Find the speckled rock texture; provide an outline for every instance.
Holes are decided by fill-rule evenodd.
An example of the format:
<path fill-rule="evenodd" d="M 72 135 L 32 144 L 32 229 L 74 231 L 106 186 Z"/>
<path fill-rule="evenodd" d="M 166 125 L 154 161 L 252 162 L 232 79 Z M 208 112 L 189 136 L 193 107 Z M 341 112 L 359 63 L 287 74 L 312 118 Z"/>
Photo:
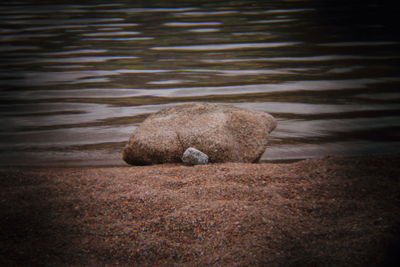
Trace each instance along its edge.
<path fill-rule="evenodd" d="M 181 162 L 181 156 L 187 148 L 193 147 L 207 154 L 211 163 L 222 162 L 257 162 L 265 151 L 267 145 L 270 132 L 276 128 L 277 122 L 272 116 L 264 112 L 260 112 L 225 104 L 199 103 L 192 103 L 168 107 L 150 116 L 134 131 L 123 151 L 123 159 L 130 165 L 143 165 Z"/>
<path fill-rule="evenodd" d="M 208 156 L 204 153 L 203 152 L 191 147 L 187 148 L 189 149 L 186 149 L 181 158 L 182 162 L 188 165 L 192 165 L 207 164 L 208 162 Z"/>
<path fill-rule="evenodd" d="M 148 166 L 114 167 L 34 168 L 0 167 L 0 266 L 13 267 L 25 266 L 90 267 L 104 266 L 113 267 L 169 266 L 182 267 L 202 266 L 213 267 L 249 266 L 254 267 L 357 267 L 400 266 L 400 194 L 400 155 L 348 158 L 327 157 L 320 159 L 309 159 L 289 164 L 265 163 L 256 164 L 240 163 L 225 163 L 190 166 L 179 164 L 167 164 Z"/>

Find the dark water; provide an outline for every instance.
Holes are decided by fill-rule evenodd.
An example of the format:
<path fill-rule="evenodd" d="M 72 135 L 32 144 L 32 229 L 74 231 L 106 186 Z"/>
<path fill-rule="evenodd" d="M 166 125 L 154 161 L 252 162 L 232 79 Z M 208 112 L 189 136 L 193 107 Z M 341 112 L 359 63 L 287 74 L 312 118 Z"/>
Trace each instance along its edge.
<path fill-rule="evenodd" d="M 182 103 L 201 101 L 228 103 L 271 113 L 278 119 L 279 126 L 273 133 L 271 142 L 262 160 L 281 160 L 314 157 L 328 154 L 349 156 L 398 152 L 400 131 L 400 78 L 399 74 L 400 42 L 396 27 L 398 10 L 383 1 L 344 2 L 321 1 L 78 1 L 1 1 L 0 6 L 0 165 L 123 165 L 120 152 L 132 131 L 150 114 L 166 106 Z"/>

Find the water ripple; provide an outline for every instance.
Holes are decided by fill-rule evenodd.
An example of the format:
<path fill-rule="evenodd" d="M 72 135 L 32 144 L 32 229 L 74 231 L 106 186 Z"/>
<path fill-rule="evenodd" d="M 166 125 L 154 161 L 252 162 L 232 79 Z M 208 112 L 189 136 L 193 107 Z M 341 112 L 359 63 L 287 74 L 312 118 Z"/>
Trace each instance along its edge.
<path fill-rule="evenodd" d="M 266 42 L 262 43 L 238 43 L 216 44 L 193 45 L 171 46 L 159 46 L 153 47 L 150 49 L 157 50 L 183 51 L 213 51 L 228 50 L 247 49 L 270 48 L 280 47 L 293 46 L 299 44 L 298 42 Z"/>
<path fill-rule="evenodd" d="M 200 26 L 198 27 L 207 26 L 217 26 L 223 24 L 220 22 L 169 22 L 162 24 L 166 26 L 179 27 L 195 27 Z"/>
<path fill-rule="evenodd" d="M 318 44 L 321 46 L 325 46 L 344 47 L 351 47 L 356 46 L 354 47 L 367 46 L 380 46 L 395 45 L 399 45 L 400 43 L 400 42 L 388 41 L 369 41 L 367 42 L 340 42 L 328 43 Z"/>
<path fill-rule="evenodd" d="M 354 55 L 322 55 L 320 56 L 294 57 L 269 57 L 247 58 L 235 58 L 213 59 L 202 59 L 201 62 L 210 63 L 222 63 L 245 62 L 254 62 L 258 61 L 262 62 L 265 61 L 278 62 L 282 62 L 286 61 L 288 62 L 292 61 L 307 62 L 318 62 L 329 61 L 352 60 L 380 60 L 399 59 L 400 56 L 378 56 L 364 55 L 360 56 Z"/>
<path fill-rule="evenodd" d="M 219 11 L 196 11 L 184 12 L 174 13 L 172 14 L 178 17 L 189 17 L 193 16 L 194 17 L 213 16 L 230 15 L 239 13 L 237 12 L 239 11 L 231 10 L 223 10 Z"/>
<path fill-rule="evenodd" d="M 110 32 L 99 32 L 83 33 L 81 34 L 82 36 L 95 37 L 113 36 L 122 36 L 137 35 L 141 33 L 142 32 L 132 31 L 114 31 Z"/>

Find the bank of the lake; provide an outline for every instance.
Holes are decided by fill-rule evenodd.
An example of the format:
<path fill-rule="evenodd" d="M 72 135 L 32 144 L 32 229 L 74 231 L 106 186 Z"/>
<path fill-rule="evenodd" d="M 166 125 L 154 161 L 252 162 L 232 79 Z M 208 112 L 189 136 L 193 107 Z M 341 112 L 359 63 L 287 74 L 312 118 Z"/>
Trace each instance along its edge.
<path fill-rule="evenodd" d="M 189 167 L 181 165 L 159 165 L 143 167 L 37 168 L 2 168 L 0 172 L 2 189 L 0 193 L 0 251 L 0 262 L 2 266 L 389 266 L 398 263 L 398 251 L 400 223 L 400 157 L 396 155 L 379 157 L 310 159 L 292 163 L 271 163 L 251 164 L 231 163 Z"/>

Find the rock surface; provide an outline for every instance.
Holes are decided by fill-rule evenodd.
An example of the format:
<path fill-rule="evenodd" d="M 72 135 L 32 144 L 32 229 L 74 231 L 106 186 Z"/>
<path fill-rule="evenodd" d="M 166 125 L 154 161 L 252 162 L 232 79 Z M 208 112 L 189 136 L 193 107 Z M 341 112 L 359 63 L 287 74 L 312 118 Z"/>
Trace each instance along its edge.
<path fill-rule="evenodd" d="M 208 156 L 204 153 L 192 147 L 189 147 L 183 154 L 181 160 L 182 158 L 182 162 L 188 165 L 192 165 L 207 164 L 208 162 Z"/>
<path fill-rule="evenodd" d="M 198 266 L 262 266 L 275 267 L 280 266 L 357 267 L 399 266 L 400 255 L 398 251 L 400 227 L 400 154 L 389 156 L 365 156 L 357 158 L 337 158 L 309 159 L 290 164 L 264 163 L 260 164 L 230 163 L 199 165 L 188 167 L 177 164 L 170 164 L 130 168 L 105 166 L 64 168 L 20 168 L 0 167 L 1 198 L 0 205 L 0 266 L 53 266 L 60 267 L 83 266 L 179 266 L 183 267 Z"/>
<path fill-rule="evenodd" d="M 197 103 L 173 106 L 165 108 L 147 118 L 133 133 L 123 152 L 123 159 L 130 165 L 142 165 L 166 163 L 176 163 L 181 162 L 181 156 L 188 147 L 195 147 L 209 156 L 209 162 L 257 162 L 267 147 L 269 134 L 277 125 L 276 120 L 270 115 L 264 112 L 254 111 L 247 109 L 224 104 Z"/>

